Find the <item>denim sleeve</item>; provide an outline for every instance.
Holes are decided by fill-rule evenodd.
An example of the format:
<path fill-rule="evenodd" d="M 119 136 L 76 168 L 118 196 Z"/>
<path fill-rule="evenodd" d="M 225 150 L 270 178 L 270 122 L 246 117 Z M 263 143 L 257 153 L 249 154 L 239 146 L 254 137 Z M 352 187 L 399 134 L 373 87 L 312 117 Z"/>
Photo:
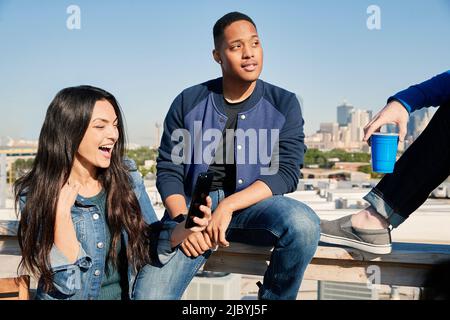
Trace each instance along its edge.
<path fill-rule="evenodd" d="M 292 192 L 296 190 L 298 184 L 300 173 L 300 169 L 303 164 L 304 156 L 306 149 L 304 142 L 305 137 L 303 128 L 304 124 L 300 104 L 296 96 L 292 93 L 292 98 L 289 100 L 288 105 L 285 124 L 281 130 L 279 137 L 278 152 L 274 151 L 271 160 L 271 166 L 279 169 L 275 174 L 267 174 L 258 176 L 258 180 L 262 181 L 268 185 L 271 190 L 273 195 L 283 194 Z"/>
<path fill-rule="evenodd" d="M 449 70 L 430 79 L 419 84 L 414 85 L 396 94 L 388 99 L 388 102 L 395 100 L 399 101 L 409 112 L 412 112 L 419 109 L 432 106 L 439 106 L 445 104 L 450 103 L 450 70 Z"/>
<path fill-rule="evenodd" d="M 129 159 L 124 160 L 127 164 L 129 169 L 129 173 L 133 188 L 139 203 L 141 211 L 143 217 L 145 222 L 149 225 L 153 224 L 154 222 L 158 221 L 158 219 L 155 212 L 150 199 L 145 188 L 144 182 L 142 177 L 140 173 L 137 169 L 137 167 L 134 161 Z"/>
<path fill-rule="evenodd" d="M 160 233 L 158 241 L 158 246 L 157 250 L 158 254 L 158 259 L 163 265 L 170 261 L 170 259 L 174 256 L 176 252 L 176 248 L 172 248 L 171 243 L 171 236 L 173 231 L 177 224 L 177 223 L 172 221 L 164 222 L 163 227 Z"/>
<path fill-rule="evenodd" d="M 171 241 L 171 236 L 174 229 L 177 225 L 177 222 L 170 220 L 163 222 L 159 221 L 151 225 L 151 232 L 150 237 L 151 243 L 150 247 L 151 259 L 160 263 L 160 265 L 165 265 L 170 261 L 177 251 L 177 247 L 172 248 Z"/>
<path fill-rule="evenodd" d="M 174 149 L 175 145 L 179 143 L 178 141 L 172 141 L 172 134 L 175 130 L 184 128 L 182 106 L 183 108 L 183 97 L 180 93 L 173 102 L 168 112 L 164 121 L 164 128 L 159 149 L 158 148 L 157 167 L 157 176 L 156 185 L 163 201 L 169 196 L 175 194 L 185 195 L 184 188 L 184 165 L 181 163 L 174 163 L 172 160 L 172 152 Z"/>
<path fill-rule="evenodd" d="M 177 224 L 176 222 L 171 220 L 164 222 L 159 221 L 154 210 L 144 185 L 142 177 L 138 171 L 135 162 L 129 159 L 124 159 L 128 167 L 134 190 L 138 199 L 141 210 L 144 220 L 150 227 L 150 251 L 152 259 L 158 261 L 163 265 L 167 263 L 172 258 L 176 251 L 171 245 L 170 241 L 172 232 Z"/>
<path fill-rule="evenodd" d="M 86 253 L 79 243 L 79 251 L 75 263 L 70 263 L 64 254 L 54 244 L 50 252 L 50 264 L 53 275 L 53 282 L 57 290 L 64 294 L 69 296 L 75 294 L 81 287 L 81 273 L 87 271 L 92 265 L 92 260 Z"/>

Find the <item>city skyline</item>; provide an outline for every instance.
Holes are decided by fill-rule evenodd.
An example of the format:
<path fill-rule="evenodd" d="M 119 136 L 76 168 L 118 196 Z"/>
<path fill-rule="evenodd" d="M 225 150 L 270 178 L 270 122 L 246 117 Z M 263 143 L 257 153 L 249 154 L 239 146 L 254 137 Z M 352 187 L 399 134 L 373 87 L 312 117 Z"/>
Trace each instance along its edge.
<path fill-rule="evenodd" d="M 372 110 L 364 110 L 350 104 L 345 99 L 341 104 L 336 107 L 336 121 L 319 123 L 319 129 L 312 133 L 305 136 L 305 143 L 309 149 L 318 149 L 324 151 L 328 151 L 334 149 L 341 149 L 352 152 L 356 151 L 369 152 L 369 146 L 362 139 L 364 135 L 363 127 L 372 119 L 373 115 Z M 402 150 L 410 145 L 420 134 L 426 127 L 431 120 L 437 108 L 430 107 L 416 111 L 411 114 L 407 129 L 405 144 L 400 146 L 400 150 Z M 0 136 L 0 148 L 36 148 L 38 144 L 37 140 L 14 139 L 13 137 L 4 136 Z M 131 142 L 128 143 L 128 149 L 133 150 L 143 146 L 147 146 L 154 149 L 159 147 L 159 140 L 150 145 L 146 144 L 142 145 Z M 392 124 L 388 124 L 380 128 L 382 132 L 393 133 L 398 133 L 398 129 L 396 125 Z M 155 123 L 156 136 L 161 136 L 161 124 Z"/>
<path fill-rule="evenodd" d="M 368 152 L 369 150 L 367 143 L 363 142 L 364 133 L 363 128 L 372 118 L 372 110 L 365 110 L 349 104 L 344 100 L 342 104 L 336 106 L 336 116 L 335 121 L 329 122 L 322 122 L 318 131 L 305 137 L 305 144 L 311 149 L 318 149 L 322 151 L 328 151 L 334 149 L 341 149 L 349 151 L 359 151 Z"/>
<path fill-rule="evenodd" d="M 311 136 L 319 127 L 321 122 L 333 122 L 336 115 L 335 107 L 345 99 L 359 108 L 378 112 L 390 95 L 412 84 L 420 82 L 447 69 L 450 43 L 442 41 L 450 31 L 450 6 L 447 0 L 437 0 L 425 3 L 418 1 L 367 1 L 336 3 L 329 0 L 324 0 L 319 3 L 310 1 L 228 1 L 224 3 L 205 1 L 174 1 L 170 3 L 136 1 L 132 3 L 116 2 L 61 1 L 57 3 L 47 0 L 38 2 L 2 0 L 0 4 L 0 37 L 5 46 L 0 53 L 0 135 L 29 140 L 37 139 L 48 105 L 56 93 L 63 87 L 82 84 L 96 85 L 112 92 L 120 102 L 126 119 L 129 142 L 152 146 L 156 140 L 155 123 L 162 123 L 173 99 L 185 88 L 220 76 L 220 68 L 211 58 L 213 24 L 223 14 L 236 10 L 250 15 L 257 25 L 264 49 L 265 59 L 262 79 L 296 93 L 302 99 L 306 134 Z M 66 26 L 71 13 L 66 10 L 73 4 L 80 8 L 80 29 L 71 30 Z M 380 30 L 370 30 L 367 25 L 371 14 L 368 9 L 373 3 L 380 8 Z"/>

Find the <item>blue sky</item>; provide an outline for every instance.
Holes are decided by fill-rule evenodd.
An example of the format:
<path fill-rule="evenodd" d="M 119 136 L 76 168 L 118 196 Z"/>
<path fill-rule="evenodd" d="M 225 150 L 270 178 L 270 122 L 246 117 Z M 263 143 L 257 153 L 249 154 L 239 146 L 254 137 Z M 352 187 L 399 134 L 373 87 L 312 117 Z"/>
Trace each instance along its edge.
<path fill-rule="evenodd" d="M 212 59 L 212 27 L 216 20 L 229 11 L 241 11 L 252 17 L 257 25 L 264 51 L 264 70 L 260 78 L 296 93 L 302 97 L 306 132 L 311 133 L 318 129 L 320 122 L 335 121 L 337 105 L 345 99 L 356 107 L 379 111 L 388 96 L 411 84 L 419 82 L 450 68 L 450 0 L 421 1 L 417 0 L 341 0 L 292 1 L 282 0 L 228 0 L 122 1 L 42 0 L 38 1 L 0 0 L 0 136 L 11 136 L 16 138 L 37 139 L 48 105 L 56 93 L 64 87 L 82 84 L 96 85 L 113 93 L 121 104 L 125 115 L 130 142 L 148 145 L 155 144 L 155 122 L 162 122 L 171 102 L 179 92 L 185 88 L 219 76 L 220 68 Z M 66 27 L 67 7 L 73 3 L 81 8 L 81 30 L 70 30 Z M 377 4 L 381 10 L 381 30 L 369 30 L 366 25 L 368 5 Z"/>

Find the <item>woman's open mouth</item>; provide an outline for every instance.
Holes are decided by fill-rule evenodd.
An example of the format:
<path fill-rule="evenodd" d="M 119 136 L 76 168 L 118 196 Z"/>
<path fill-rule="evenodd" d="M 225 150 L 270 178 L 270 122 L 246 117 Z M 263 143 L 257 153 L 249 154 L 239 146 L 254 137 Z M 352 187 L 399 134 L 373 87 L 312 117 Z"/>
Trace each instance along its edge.
<path fill-rule="evenodd" d="M 99 149 L 101 153 L 105 158 L 109 159 L 111 158 L 112 148 L 113 150 L 113 145 L 103 145 L 105 146 L 100 146 Z"/>

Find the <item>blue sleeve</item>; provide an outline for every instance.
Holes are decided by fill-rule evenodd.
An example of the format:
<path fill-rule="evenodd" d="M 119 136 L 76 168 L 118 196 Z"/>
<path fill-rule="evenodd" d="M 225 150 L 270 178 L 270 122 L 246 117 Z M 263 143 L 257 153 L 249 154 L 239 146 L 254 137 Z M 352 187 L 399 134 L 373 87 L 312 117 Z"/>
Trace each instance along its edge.
<path fill-rule="evenodd" d="M 267 184 L 271 190 L 273 195 L 285 194 L 296 191 L 300 174 L 300 169 L 303 164 L 304 159 L 304 155 L 307 149 L 304 143 L 304 121 L 301 110 L 300 104 L 296 96 L 293 93 L 291 98 L 288 103 L 288 111 L 286 115 L 286 121 L 281 130 L 279 137 L 279 142 L 278 159 L 272 157 L 272 161 L 277 162 L 278 172 L 272 175 L 261 175 L 258 179 Z"/>
<path fill-rule="evenodd" d="M 168 112 L 164 121 L 164 129 L 159 149 L 158 148 L 157 167 L 157 176 L 156 185 L 163 201 L 169 196 L 175 194 L 180 194 L 185 196 L 184 187 L 184 168 L 183 164 L 177 164 L 172 161 L 172 151 L 178 142 L 179 141 L 172 141 L 172 133 L 178 129 L 183 129 L 182 101 L 183 97 L 181 93 L 173 102 Z"/>
<path fill-rule="evenodd" d="M 50 260 L 51 270 L 53 273 L 53 284 L 58 291 L 69 296 L 74 295 L 77 291 L 81 289 L 81 273 L 87 271 L 92 265 L 92 260 L 86 253 L 79 243 L 79 250 L 76 261 L 71 264 L 64 255 L 54 244 L 50 252 Z"/>
<path fill-rule="evenodd" d="M 409 88 L 399 92 L 388 99 L 388 102 L 395 100 L 399 101 L 410 113 L 425 107 L 435 106 L 439 106 L 450 102 L 450 70 L 449 70 L 426 81 L 409 87 Z"/>

